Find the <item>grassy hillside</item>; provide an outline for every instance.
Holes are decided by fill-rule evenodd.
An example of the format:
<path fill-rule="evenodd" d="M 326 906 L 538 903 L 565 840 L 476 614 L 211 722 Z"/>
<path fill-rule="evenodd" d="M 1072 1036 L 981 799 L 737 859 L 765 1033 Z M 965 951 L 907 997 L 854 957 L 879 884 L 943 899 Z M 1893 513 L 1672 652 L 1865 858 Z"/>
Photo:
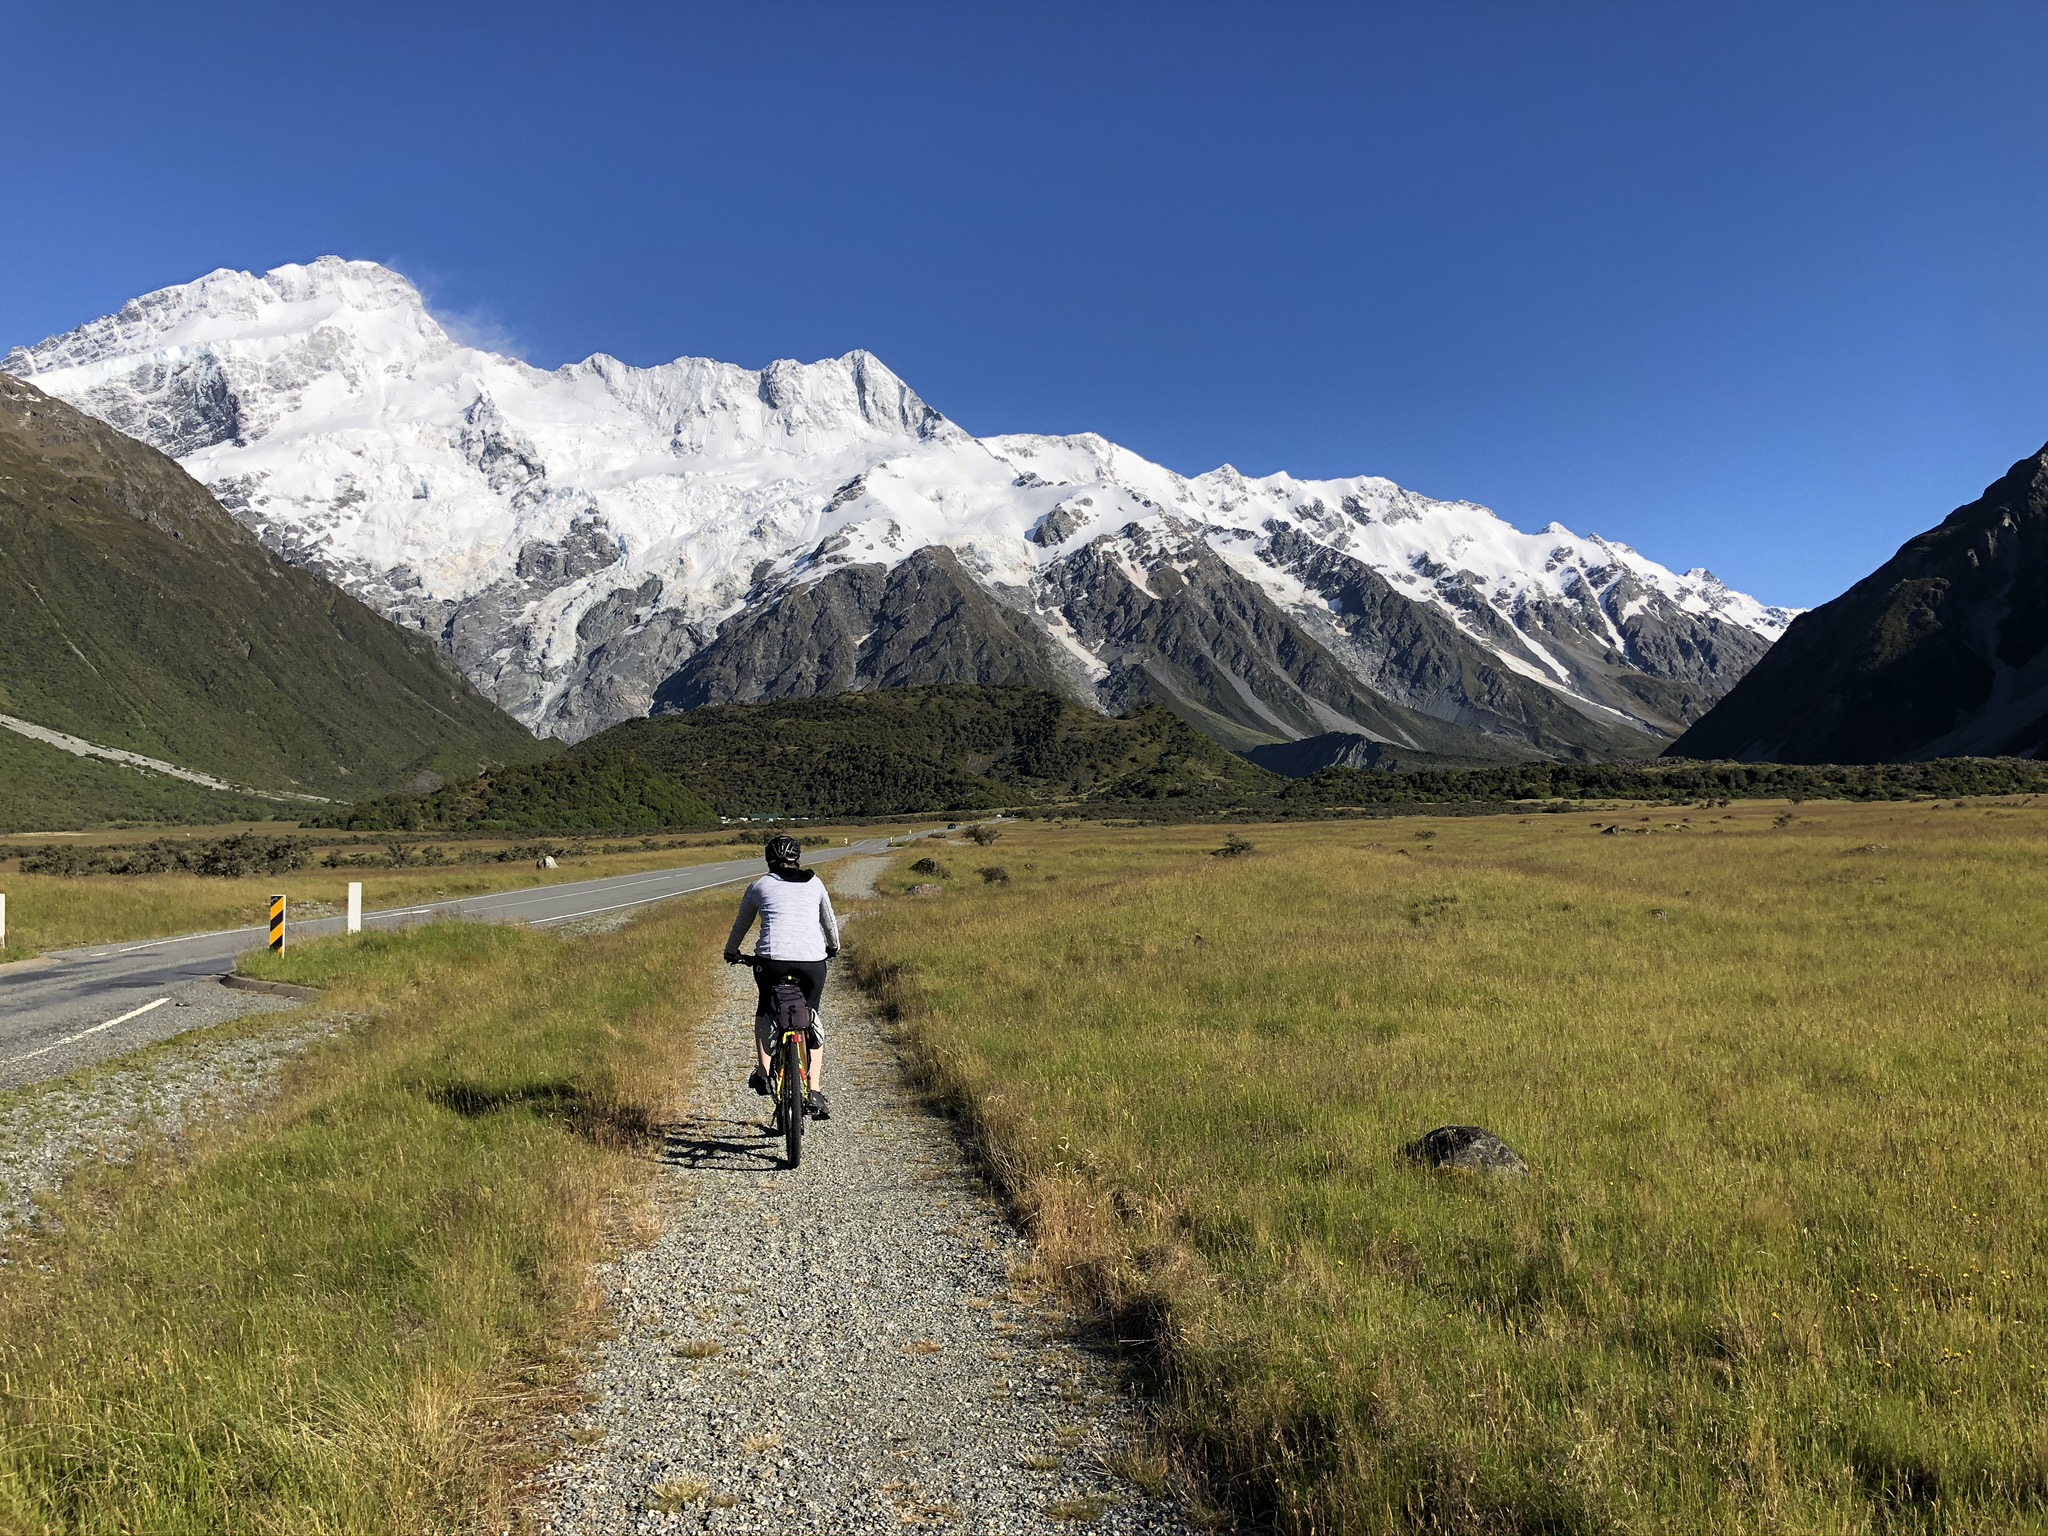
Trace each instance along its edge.
<path fill-rule="evenodd" d="M 1578 816 L 1243 828 L 1250 851 L 1219 859 L 1216 830 L 1012 827 L 1001 845 L 1009 882 L 960 881 L 864 918 L 853 943 L 932 1078 L 973 1123 L 1034 1222 L 1044 1260 L 1156 1348 L 1167 1424 L 1254 1528 L 1296 1532 L 2038 1532 L 2048 1483 L 2038 1320 L 2048 1302 L 2048 1231 L 2038 1218 L 2048 1142 L 2048 968 L 2040 942 L 2048 808 L 1939 805 L 1733 809 L 1680 830 L 1610 840 Z M 1503 1182 L 1404 1168 L 1396 1149 L 1439 1124 L 1483 1125 L 1527 1157 L 1537 1177 Z"/>
<path fill-rule="evenodd" d="M 1216 789 L 1239 795 L 1275 781 L 1157 707 L 1113 719 L 1036 688 L 940 684 L 751 706 L 724 706 L 624 723 L 596 738 L 609 747 L 634 753 L 712 800 L 722 814 L 890 814 L 923 809 L 967 809 L 1041 800 L 1166 798 Z"/>
<path fill-rule="evenodd" d="M 225 793 L 119 764 L 79 757 L 10 731 L 0 730 L 0 833 L 66 830 L 116 823 L 198 825 L 273 817 L 281 813 L 278 803 Z M 302 807 L 294 804 L 283 813 L 295 816 Z"/>
<path fill-rule="evenodd" d="M 476 778 L 458 781 L 425 796 L 401 794 L 308 818 L 309 823 L 353 830 L 485 830 L 619 831 L 716 826 L 719 818 L 708 803 L 690 789 L 630 753 L 597 748 L 580 749 L 548 761 L 493 770 Z"/>
<path fill-rule="evenodd" d="M 560 828 L 698 824 L 682 817 L 693 803 L 725 816 L 882 816 L 1073 801 L 1217 808 L 1269 793 L 1284 782 L 1232 755 L 1157 706 L 1120 718 L 1109 718 L 1043 691 L 1019 687 L 944 685 L 843 694 L 768 704 L 716 706 L 621 724 L 573 748 L 556 762 L 507 769 L 424 797 L 390 797 L 329 818 L 336 824 L 366 829 L 406 826 Z"/>
<path fill-rule="evenodd" d="M 173 461 L 13 378 L 0 377 L 0 711 L 98 743 L 143 753 L 255 788 L 347 796 L 398 788 L 424 770 L 467 775 L 489 762 L 531 759 L 548 750 L 445 666 L 424 638 L 401 631 L 334 587 L 270 554 Z"/>
<path fill-rule="evenodd" d="M 1167 821 L 1226 815 L 1287 818 L 1412 812 L 1433 807 L 1491 808 L 1532 801 L 1626 800 L 1670 803 L 1720 799 L 1898 799 L 2048 792 L 2048 765 L 2004 758 L 1845 767 L 1685 762 L 1590 764 L 1539 762 L 1481 768 L 1327 769 L 1303 779 L 1284 779 L 1225 750 L 1158 705 L 1112 719 L 1035 688 L 941 685 L 841 694 L 769 704 L 724 705 L 623 723 L 547 762 L 505 768 L 425 795 L 388 796 L 323 815 L 323 824 L 357 830 L 636 830 L 704 825 L 716 816 L 867 817 L 1041 807 L 1074 814 Z"/>

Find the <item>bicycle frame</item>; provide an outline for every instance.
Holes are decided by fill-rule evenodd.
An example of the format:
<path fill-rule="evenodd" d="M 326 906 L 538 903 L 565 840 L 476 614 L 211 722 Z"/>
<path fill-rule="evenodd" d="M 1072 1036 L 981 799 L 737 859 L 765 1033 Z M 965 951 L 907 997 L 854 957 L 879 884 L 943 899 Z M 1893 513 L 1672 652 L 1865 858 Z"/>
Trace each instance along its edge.
<path fill-rule="evenodd" d="M 783 1064 L 787 1047 L 792 1041 L 796 1042 L 800 1089 L 808 1094 L 810 1049 L 807 1030 L 785 1030 L 777 1037 L 776 1046 L 770 1057 L 770 1078 L 771 1093 L 779 1100 L 779 1090 L 785 1070 Z"/>
<path fill-rule="evenodd" d="M 785 1137 L 787 1162 L 793 1168 L 799 1165 L 804 1122 L 808 1117 L 811 1033 L 815 1026 L 815 1012 L 805 1000 L 799 1014 L 784 1013 L 784 1025 L 777 1030 L 775 1047 L 768 1064 L 768 1083 L 774 1108 L 775 1130 Z M 777 978 L 774 960 L 756 956 L 742 956 L 760 978 L 778 981 L 799 991 L 794 976 L 786 972 Z M 795 1093 L 789 1093 L 788 1072 L 792 1061 L 796 1071 Z"/>

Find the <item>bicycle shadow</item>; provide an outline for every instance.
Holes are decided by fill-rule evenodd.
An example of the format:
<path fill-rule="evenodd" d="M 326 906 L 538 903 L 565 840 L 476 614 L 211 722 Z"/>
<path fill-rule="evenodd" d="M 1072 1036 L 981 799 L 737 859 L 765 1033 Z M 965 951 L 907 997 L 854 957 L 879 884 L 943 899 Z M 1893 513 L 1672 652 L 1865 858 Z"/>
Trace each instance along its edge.
<path fill-rule="evenodd" d="M 701 1117 L 665 1128 L 662 1162 L 692 1170 L 738 1172 L 757 1172 L 780 1169 L 783 1160 L 780 1139 L 765 1135 L 761 1121 L 728 1117 Z"/>

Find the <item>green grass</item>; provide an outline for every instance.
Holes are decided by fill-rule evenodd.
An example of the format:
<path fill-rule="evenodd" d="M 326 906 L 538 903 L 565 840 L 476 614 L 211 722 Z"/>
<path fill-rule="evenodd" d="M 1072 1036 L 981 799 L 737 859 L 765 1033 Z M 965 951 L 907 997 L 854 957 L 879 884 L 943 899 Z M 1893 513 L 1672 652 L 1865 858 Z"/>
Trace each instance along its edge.
<path fill-rule="evenodd" d="M 1245 828 L 1252 853 L 1217 859 L 1218 832 L 1010 827 L 999 845 L 1009 884 L 956 879 L 942 896 L 898 900 L 861 927 L 862 966 L 898 1008 L 923 1067 L 973 1123 L 1066 1281 L 1107 1304 L 1156 1371 L 1169 1427 L 1223 1499 L 1285 1531 L 2003 1531 L 2048 1529 L 2048 1237 L 2040 1220 L 2048 1166 L 2048 976 L 2041 947 L 2048 810 L 1839 806 L 1675 812 L 1626 819 L 1651 836 L 1600 836 L 1588 816 Z M 1436 1176 L 1397 1164 L 1399 1145 L 1442 1123 L 1484 1124 L 1527 1156 L 1537 1176 L 1519 1184 Z"/>
<path fill-rule="evenodd" d="M 313 819 L 334 826 L 360 830 L 427 828 L 611 831 L 718 827 L 719 818 L 705 799 L 628 753 L 597 751 L 571 754 L 546 761 L 499 767 L 425 797 L 402 795 L 336 809 Z"/>
<path fill-rule="evenodd" d="M 188 782 L 110 762 L 76 756 L 51 745 L 0 728 L 0 833 L 75 829 L 119 823 L 196 824 L 269 817 L 287 809 L 276 802 L 211 790 Z"/>
<path fill-rule="evenodd" d="M 451 925 L 309 946 L 268 964 L 274 973 L 329 988 L 324 1004 L 362 1016 L 356 1028 L 294 1066 L 275 1105 L 201 1134 L 189 1148 L 154 1147 L 133 1166 L 82 1172 L 57 1205 L 61 1231 L 13 1241 L 0 1280 L 0 1528 L 12 1532 L 403 1532 L 504 1524 L 519 1463 L 515 1431 L 565 1401 L 576 1367 L 568 1352 L 593 1324 L 587 1267 L 629 1208 L 653 1134 L 689 1062 L 683 1032 L 701 1010 L 728 902 L 678 903 L 620 933 L 576 942 L 513 928 Z"/>
<path fill-rule="evenodd" d="M 675 820 L 707 805 L 726 816 L 899 816 L 1088 798 L 1212 809 L 1270 793 L 1284 782 L 1232 754 L 1156 705 L 1113 719 L 1044 690 L 1010 686 L 947 684 L 834 694 L 766 703 L 718 705 L 627 721 L 578 744 L 554 762 L 503 769 L 423 797 L 393 796 L 331 812 L 331 825 L 371 829 L 395 826 L 507 826 L 550 828 L 695 824 Z"/>

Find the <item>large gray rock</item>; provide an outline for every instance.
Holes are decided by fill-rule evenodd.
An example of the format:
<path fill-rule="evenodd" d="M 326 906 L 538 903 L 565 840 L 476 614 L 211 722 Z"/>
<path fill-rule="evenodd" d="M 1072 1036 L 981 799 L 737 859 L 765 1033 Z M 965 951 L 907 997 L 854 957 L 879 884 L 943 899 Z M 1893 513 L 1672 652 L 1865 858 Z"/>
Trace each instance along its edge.
<path fill-rule="evenodd" d="M 1482 1128 L 1467 1126 L 1440 1126 L 1403 1147 L 1399 1154 L 1402 1161 L 1437 1171 L 1525 1178 L 1530 1171 L 1523 1159 L 1497 1137 Z"/>

